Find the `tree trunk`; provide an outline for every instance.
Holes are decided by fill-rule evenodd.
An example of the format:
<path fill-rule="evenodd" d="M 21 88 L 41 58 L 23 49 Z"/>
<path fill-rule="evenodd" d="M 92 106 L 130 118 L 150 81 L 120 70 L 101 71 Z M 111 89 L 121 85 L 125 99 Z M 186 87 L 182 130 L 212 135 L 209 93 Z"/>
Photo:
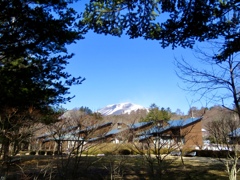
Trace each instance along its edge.
<path fill-rule="evenodd" d="M 183 169 L 185 169 L 185 165 L 183 157 L 183 152 L 181 148 L 180 151 L 181 154 L 180 155 L 182 166 Z"/>
<path fill-rule="evenodd" d="M 237 168 L 235 164 L 231 167 L 231 170 L 229 174 L 229 180 L 237 180 Z"/>
<path fill-rule="evenodd" d="M 236 150 L 237 149 L 239 148 L 235 147 L 235 151 L 234 156 L 232 161 L 232 165 L 228 164 L 228 170 L 229 180 L 237 180 L 237 168 L 238 158 L 238 154 Z"/>
<path fill-rule="evenodd" d="M 4 161 L 7 160 L 7 159 L 9 155 L 9 149 L 10 143 L 9 139 L 5 136 L 3 138 L 3 145 L 2 143 L 3 149 L 3 159 Z"/>

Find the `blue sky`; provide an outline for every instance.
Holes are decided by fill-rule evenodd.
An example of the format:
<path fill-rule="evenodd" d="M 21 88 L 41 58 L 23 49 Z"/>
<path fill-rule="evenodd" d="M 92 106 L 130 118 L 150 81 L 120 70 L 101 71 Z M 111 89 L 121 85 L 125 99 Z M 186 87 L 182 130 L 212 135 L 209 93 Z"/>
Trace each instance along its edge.
<path fill-rule="evenodd" d="M 188 62 L 195 66 L 199 67 L 191 49 L 187 49 L 179 48 L 172 50 L 171 47 L 163 49 L 157 41 L 145 40 L 140 38 L 136 39 L 130 39 L 126 36 L 118 37 L 108 36 L 96 34 L 92 32 L 88 32 L 85 36 L 85 39 L 79 41 L 75 44 L 68 47 L 69 52 L 76 54 L 65 69 L 74 76 L 81 76 L 86 78 L 82 85 L 74 86 L 70 88 L 71 95 L 77 96 L 69 102 L 62 105 L 65 108 L 70 109 L 85 106 L 95 111 L 108 105 L 118 103 L 129 102 L 148 107 L 153 103 L 157 104 L 160 107 L 169 108 L 174 112 L 179 109 L 186 114 L 190 107 L 193 106 L 200 108 L 204 106 L 213 106 L 205 99 L 199 100 L 199 96 L 185 91 L 179 87 L 187 87 L 177 76 L 175 72 L 176 68 L 174 65 L 174 58 L 183 58 Z M 83 0 L 72 6 L 77 10 L 82 11 L 87 0 Z"/>
<path fill-rule="evenodd" d="M 64 108 L 71 109 L 82 106 L 86 106 L 95 111 L 110 104 L 126 102 L 130 102 L 141 105 L 145 107 L 149 107 L 153 103 L 165 108 L 170 107 L 173 112 L 179 109 L 186 113 L 190 106 L 202 107 L 202 103 L 191 103 L 197 98 L 179 88 L 179 85 L 184 86 L 180 79 L 175 75 L 174 57 L 180 58 L 182 56 L 189 60 L 193 60 L 193 52 L 189 49 L 178 48 L 174 50 L 170 48 L 163 49 L 157 41 L 153 41 L 141 39 L 130 39 L 125 36 L 120 38 L 111 36 L 99 35 L 89 31 L 84 40 L 79 41 L 75 44 L 68 47 L 69 52 L 76 53 L 66 70 L 74 76 L 81 76 L 86 78 L 82 85 L 74 86 L 70 89 L 71 95 L 77 96 L 69 102 L 63 105 Z"/>

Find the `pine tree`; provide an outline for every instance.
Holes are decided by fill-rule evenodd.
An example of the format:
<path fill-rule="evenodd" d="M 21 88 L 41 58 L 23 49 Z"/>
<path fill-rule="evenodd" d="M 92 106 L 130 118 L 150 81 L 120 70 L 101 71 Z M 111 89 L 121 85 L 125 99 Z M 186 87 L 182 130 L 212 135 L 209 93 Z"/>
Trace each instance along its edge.
<path fill-rule="evenodd" d="M 36 116 L 33 116 L 33 111 L 37 111 L 39 115 L 51 112 L 50 106 L 55 106 L 61 103 L 68 101 L 72 98 L 67 96 L 70 85 L 81 84 L 84 78 L 78 77 L 72 77 L 69 73 L 65 72 L 65 67 L 74 54 L 68 54 L 66 45 L 73 43 L 77 40 L 81 39 L 85 31 L 85 26 L 81 21 L 79 16 L 69 5 L 71 1 L 67 0 L 11 0 L 0 0 L 0 85 L 0 124 L 2 145 L 5 158 L 8 154 L 8 150 L 10 142 L 8 134 L 19 129 L 28 120 L 37 120 Z"/>

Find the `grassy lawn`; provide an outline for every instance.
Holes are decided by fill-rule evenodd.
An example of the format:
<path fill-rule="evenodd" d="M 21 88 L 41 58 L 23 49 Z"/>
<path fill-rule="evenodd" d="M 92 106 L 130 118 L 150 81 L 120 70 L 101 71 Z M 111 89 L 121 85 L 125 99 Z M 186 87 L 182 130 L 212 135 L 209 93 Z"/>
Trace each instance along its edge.
<path fill-rule="evenodd" d="M 184 167 L 182 164 L 179 157 L 171 157 L 166 160 L 160 165 L 154 160 L 152 164 L 148 162 L 141 156 L 130 156 L 112 155 L 100 157 L 96 156 L 68 157 L 36 155 L 34 156 L 30 155 L 21 156 L 21 162 L 18 164 L 12 165 L 7 168 L 2 166 L 2 172 L 5 171 L 8 175 L 9 179 L 65 179 L 120 179 L 145 180 L 164 179 L 187 180 L 200 180 L 204 179 L 213 180 L 224 180 L 228 179 L 222 164 L 215 159 L 198 157 L 184 157 Z M 161 179 L 159 173 L 160 168 L 162 173 Z"/>

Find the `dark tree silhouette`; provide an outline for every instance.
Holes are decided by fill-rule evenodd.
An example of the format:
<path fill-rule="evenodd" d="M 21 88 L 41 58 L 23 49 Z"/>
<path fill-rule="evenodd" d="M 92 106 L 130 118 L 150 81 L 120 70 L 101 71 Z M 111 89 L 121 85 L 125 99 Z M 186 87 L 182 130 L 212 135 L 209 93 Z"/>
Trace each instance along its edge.
<path fill-rule="evenodd" d="M 55 1 L 55 0 L 44 1 L 32 0 L 15 0 L 11 1 L 5 0 L 0 0 L 0 15 L 0 85 L 0 117 L 1 121 L 0 126 L 3 143 L 6 156 L 8 152 L 9 139 L 5 135 L 10 131 L 14 130 L 15 126 L 19 120 L 19 116 L 26 115 L 21 120 L 30 118 L 29 114 L 34 110 L 40 111 L 45 113 L 50 110 L 49 106 L 57 105 L 69 101 L 72 97 L 67 96 L 70 85 L 81 84 L 84 78 L 78 77 L 73 77 L 65 71 L 65 67 L 68 63 L 68 60 L 72 58 L 73 54 L 68 54 L 66 45 L 73 43 L 77 40 L 81 39 L 86 30 L 84 25 L 80 20 L 80 16 L 68 5 L 72 2 L 68 0 Z"/>

